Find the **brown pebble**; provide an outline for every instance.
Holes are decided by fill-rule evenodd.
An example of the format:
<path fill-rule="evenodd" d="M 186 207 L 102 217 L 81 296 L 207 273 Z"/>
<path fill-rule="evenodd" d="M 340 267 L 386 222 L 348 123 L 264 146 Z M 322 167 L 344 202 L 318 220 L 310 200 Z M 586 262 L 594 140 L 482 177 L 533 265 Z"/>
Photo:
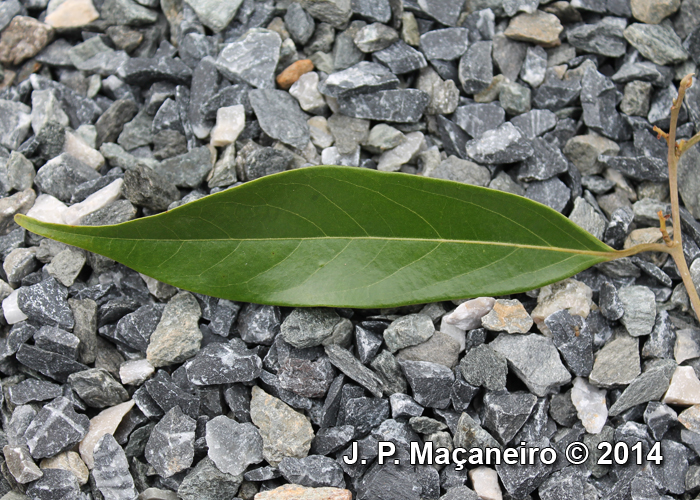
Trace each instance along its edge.
<path fill-rule="evenodd" d="M 308 59 L 304 59 L 295 62 L 289 66 L 281 73 L 276 78 L 277 83 L 281 88 L 286 90 L 290 88 L 302 75 L 311 71 L 314 69 L 314 65 L 312 61 Z"/>
<path fill-rule="evenodd" d="M 49 25 L 40 22 L 33 18 L 24 16 L 15 16 L 7 28 L 4 30 L 0 39 L 0 63 L 12 65 L 18 65 L 37 54 L 52 40 L 54 31 Z"/>

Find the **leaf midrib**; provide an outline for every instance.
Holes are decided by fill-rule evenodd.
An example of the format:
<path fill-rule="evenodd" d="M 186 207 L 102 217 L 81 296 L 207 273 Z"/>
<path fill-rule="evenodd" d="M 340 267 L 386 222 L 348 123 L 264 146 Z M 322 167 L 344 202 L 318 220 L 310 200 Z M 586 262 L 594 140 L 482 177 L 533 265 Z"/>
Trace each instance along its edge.
<path fill-rule="evenodd" d="M 153 242 L 210 242 L 285 241 L 298 241 L 345 240 L 358 241 L 362 240 L 373 241 L 420 242 L 441 244 L 445 243 L 471 245 L 494 246 L 557 252 L 591 256 L 612 259 L 615 251 L 600 251 L 576 249 L 561 247 L 524 244 L 477 240 L 460 240 L 436 238 L 413 238 L 369 236 L 336 236 L 265 238 L 208 238 L 204 239 L 158 238 L 118 238 L 86 234 L 82 234 L 83 237 L 103 240 L 132 242 L 136 241 Z M 77 234 L 53 230 L 56 232 L 71 235 Z"/>

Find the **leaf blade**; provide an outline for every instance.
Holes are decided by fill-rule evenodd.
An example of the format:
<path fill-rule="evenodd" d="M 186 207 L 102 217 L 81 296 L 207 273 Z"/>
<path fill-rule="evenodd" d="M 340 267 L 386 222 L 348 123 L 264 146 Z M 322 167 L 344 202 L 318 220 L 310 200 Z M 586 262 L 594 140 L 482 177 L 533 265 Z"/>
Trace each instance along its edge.
<path fill-rule="evenodd" d="M 234 300 L 292 306 L 384 307 L 482 295 L 500 295 L 528 290 L 565 278 L 594 264 L 614 258 L 615 252 L 555 211 L 527 199 L 497 191 L 442 180 L 361 169 L 323 166 L 290 171 L 262 178 L 185 205 L 165 213 L 113 226 L 66 226 L 43 223 L 21 215 L 17 220 L 22 226 L 37 233 L 108 256 L 140 272 L 182 288 Z"/>

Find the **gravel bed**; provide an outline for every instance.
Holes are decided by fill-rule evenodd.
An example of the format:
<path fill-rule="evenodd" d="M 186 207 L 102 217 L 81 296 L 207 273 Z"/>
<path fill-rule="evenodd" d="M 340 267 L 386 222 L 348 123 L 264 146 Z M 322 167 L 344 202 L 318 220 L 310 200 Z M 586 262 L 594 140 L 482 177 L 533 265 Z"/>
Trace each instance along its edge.
<path fill-rule="evenodd" d="M 652 125 L 667 129 L 678 82 L 700 64 L 700 0 L 681 0 L 308 0 L 4 0 L 0 2 L 0 300 L 0 385 L 0 497 L 4 500 L 276 500 L 475 500 L 595 500 L 692 499 L 700 492 L 700 334 L 674 263 L 663 255 L 648 254 L 599 265 L 567 280 L 523 294 L 375 310 L 285 308 L 233 302 L 183 291 L 141 275 L 106 258 L 33 235 L 12 222 L 18 212 L 51 222 L 90 225 L 112 224 L 151 215 L 265 175 L 316 164 L 334 164 L 447 179 L 519 194 L 550 206 L 614 248 L 660 240 L 657 211 L 669 212 L 665 144 L 654 136 Z M 695 282 L 700 283 L 700 153 L 696 145 L 679 165 L 684 248 Z M 700 85 L 694 85 L 681 112 L 677 136 L 687 139 L 700 130 Z"/>

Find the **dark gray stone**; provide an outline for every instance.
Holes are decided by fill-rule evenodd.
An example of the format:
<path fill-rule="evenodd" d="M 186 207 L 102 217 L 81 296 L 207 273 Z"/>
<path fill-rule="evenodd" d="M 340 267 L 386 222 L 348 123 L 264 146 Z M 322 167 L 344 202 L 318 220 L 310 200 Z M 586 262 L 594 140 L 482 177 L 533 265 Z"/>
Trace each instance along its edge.
<path fill-rule="evenodd" d="M 68 357 L 72 359 L 77 359 L 78 349 L 80 341 L 76 336 L 59 328 L 47 326 L 43 326 L 34 336 L 34 343 L 35 347 L 48 351 L 54 352 Z"/>
<path fill-rule="evenodd" d="M 307 348 L 321 345 L 328 339 L 333 337 L 337 328 L 345 326 L 343 320 L 333 309 L 321 308 L 297 308 L 285 319 L 280 328 L 281 335 L 284 340 L 296 348 Z"/>
<path fill-rule="evenodd" d="M 474 162 L 490 164 L 511 163 L 524 160 L 533 154 L 533 150 L 532 146 L 510 122 L 506 122 L 494 129 L 486 131 L 477 139 L 470 141 L 466 144 L 466 153 Z"/>
<path fill-rule="evenodd" d="M 146 86 L 156 82 L 167 82 L 179 85 L 187 85 L 191 82 L 192 74 L 192 70 L 180 60 L 176 58 L 156 58 L 132 57 L 119 67 L 117 74 L 125 83 L 142 86 Z"/>
<path fill-rule="evenodd" d="M 538 334 L 522 335 L 501 334 L 488 345 L 501 354 L 508 360 L 509 366 L 513 371 L 528 387 L 537 396 L 542 397 L 551 389 L 562 385 L 571 381 L 571 376 L 562 364 L 552 340 Z"/>
<path fill-rule="evenodd" d="M 89 425 L 89 420 L 87 416 L 75 413 L 72 401 L 64 397 L 59 397 L 44 406 L 36 415 L 29 425 L 24 433 L 24 438 L 34 459 L 51 457 L 63 451 L 70 449 L 84 438 L 88 431 Z"/>
<path fill-rule="evenodd" d="M 176 384 L 165 371 L 159 370 L 156 375 L 146 382 L 137 392 L 142 391 L 146 393 L 138 396 L 134 395 L 134 400 L 144 414 L 155 416 L 159 416 L 170 411 L 174 407 L 179 407 L 184 413 L 192 418 L 196 418 L 199 414 L 200 402 L 199 398 Z"/>
<path fill-rule="evenodd" d="M 617 416 L 628 409 L 640 404 L 660 399 L 667 390 L 676 367 L 674 360 L 659 360 L 631 382 L 620 396 L 610 408 L 609 411 L 609 416 Z"/>
<path fill-rule="evenodd" d="M 154 428 L 146 445 L 144 455 L 149 464 L 154 467 L 157 473 L 165 479 L 177 473 L 188 468 L 192 463 L 194 456 L 194 445 L 196 424 L 195 420 L 183 414 L 179 407 L 175 406 L 169 411 L 165 415 Z"/>
<path fill-rule="evenodd" d="M 276 32 L 262 29 L 252 29 L 236 41 L 225 46 L 221 51 L 216 61 L 219 71 L 229 80 L 241 83 L 246 83 L 260 89 L 274 89 L 274 71 L 279 59 L 280 54 L 281 38 Z"/>
<path fill-rule="evenodd" d="M 460 417 L 454 435 L 454 443 L 455 447 L 463 447 L 467 449 L 478 448 L 483 450 L 486 448 L 500 448 L 501 446 L 495 438 L 485 430 L 468 413 L 463 412 Z"/>
<path fill-rule="evenodd" d="M 668 68 L 660 66 L 648 61 L 640 61 L 636 62 L 625 62 L 616 73 L 612 75 L 611 79 L 616 83 L 628 83 L 634 81 L 650 82 L 658 87 L 663 87 L 668 85 L 672 78 L 672 71 Z"/>
<path fill-rule="evenodd" d="M 59 500 L 63 498 L 82 498 L 79 483 L 75 475 L 71 471 L 60 469 L 43 469 L 43 476 L 28 487 L 26 491 L 27 496 L 33 500 Z"/>
<path fill-rule="evenodd" d="M 139 166 L 134 169 L 129 170 L 125 173 L 124 182 L 122 189 L 123 194 L 129 201 L 135 205 L 146 207 L 152 210 L 160 211 L 167 209 L 170 204 L 180 198 L 180 194 L 176 186 L 164 177 L 156 172 L 144 166 Z"/>
<path fill-rule="evenodd" d="M 403 375 L 402 370 L 397 360 L 389 351 L 384 349 L 371 361 L 370 365 L 381 381 L 383 385 L 383 394 L 390 395 L 397 393 L 405 393 L 408 388 L 406 380 Z"/>
<path fill-rule="evenodd" d="M 299 149 L 304 149 L 309 141 L 309 128 L 306 122 L 308 117 L 300 108 L 298 102 L 287 93 L 279 90 L 263 89 L 249 91 L 249 99 L 263 131 L 273 138 Z"/>
<path fill-rule="evenodd" d="M 579 97 L 581 90 L 581 82 L 580 77 L 573 77 L 560 79 L 552 69 L 548 69 L 546 74 L 545 81 L 533 92 L 532 101 L 533 107 L 555 111 L 568 106 L 574 102 Z"/>
<path fill-rule="evenodd" d="M 383 50 L 373 53 L 373 59 L 389 68 L 391 72 L 397 75 L 407 73 L 426 67 L 427 63 L 422 53 L 414 49 L 401 40 L 400 40 Z"/>
<path fill-rule="evenodd" d="M 519 464 L 509 465 L 504 463 L 495 466 L 498 475 L 506 491 L 513 498 L 524 498 L 540 486 L 550 475 L 553 465 L 547 465 L 541 462 L 536 454 L 536 459 L 533 465 L 527 465 L 523 466 Z M 527 447 L 537 447 L 541 448 L 550 446 L 549 440 L 544 440 L 540 442 L 533 442 L 527 443 Z"/>
<path fill-rule="evenodd" d="M 382 342 L 382 338 L 368 330 L 365 329 L 358 325 L 355 325 L 355 345 L 358 356 L 360 360 L 363 364 L 367 364 L 374 358 L 381 348 Z"/>
<path fill-rule="evenodd" d="M 459 367 L 464 380 L 468 383 L 474 386 L 482 386 L 491 391 L 499 391 L 505 389 L 506 379 L 508 370 L 506 359 L 487 345 L 482 344 L 468 351 L 466 355 L 460 363 Z"/>
<path fill-rule="evenodd" d="M 366 388 L 377 397 L 381 397 L 383 388 L 382 380 L 370 370 L 363 365 L 347 350 L 337 345 L 332 344 L 325 346 L 325 351 L 333 365 L 335 366 L 347 376 L 359 383 Z"/>
<path fill-rule="evenodd" d="M 545 181 L 537 181 L 530 184 L 527 189 L 526 196 L 530 199 L 546 205 L 559 212 L 562 212 L 568 203 L 571 197 L 571 191 L 558 177 L 554 177 Z"/>
<path fill-rule="evenodd" d="M 324 397 L 334 378 L 335 373 L 330 361 L 327 357 L 322 357 L 314 361 L 289 357 L 279 362 L 281 363 L 277 374 L 281 388 L 292 392 L 301 396 L 312 398 Z"/>
<path fill-rule="evenodd" d="M 147 348 L 150 337 L 160 321 L 164 306 L 159 304 L 150 304 L 142 306 L 137 310 L 122 317 L 118 322 L 114 331 L 113 338 L 131 348 L 145 353 Z"/>
<path fill-rule="evenodd" d="M 492 50 L 493 42 L 487 41 L 479 41 L 471 45 L 466 52 L 460 59 L 458 71 L 459 71 L 459 80 L 465 93 L 470 95 L 479 93 L 487 88 L 491 83 L 493 79 L 493 67 L 491 54 Z"/>
<path fill-rule="evenodd" d="M 162 162 L 157 171 L 161 176 L 165 178 L 168 182 L 180 187 L 185 187 L 194 188 L 199 186 L 212 168 L 211 153 L 207 147 L 195 148 L 184 154 L 166 159 Z"/>
<path fill-rule="evenodd" d="M 348 97 L 339 97 L 338 102 L 340 113 L 357 118 L 404 123 L 410 123 L 417 122 L 423 114 L 430 100 L 429 94 L 416 89 L 404 89 L 402 90 L 386 90 L 374 92 L 370 94 L 356 95 Z"/>
<path fill-rule="evenodd" d="M 243 478 L 242 475 L 237 475 L 221 472 L 209 457 L 204 457 L 197 464 L 185 477 L 179 485 L 177 491 L 177 495 L 184 500 L 220 500 L 223 498 L 231 498 L 235 496 L 238 491 Z"/>
<path fill-rule="evenodd" d="M 89 407 L 100 408 L 112 407 L 129 399 L 129 395 L 124 387 L 111 376 L 109 372 L 101 368 L 93 368 L 71 374 L 68 378 L 68 382 L 72 388 Z"/>
<path fill-rule="evenodd" d="M 269 147 L 265 147 L 256 150 L 247 155 L 243 168 L 243 172 L 245 180 L 253 180 L 268 175 L 285 171 L 289 168 L 294 160 L 293 154 L 288 151 Z"/>
<path fill-rule="evenodd" d="M 59 397 L 62 393 L 61 387 L 54 383 L 32 379 L 27 379 L 17 384 L 7 387 L 8 399 L 13 405 L 23 405 L 32 402 L 41 402 Z"/>
<path fill-rule="evenodd" d="M 602 314 L 608 319 L 612 321 L 615 321 L 620 319 L 624 313 L 624 307 L 617 294 L 617 290 L 613 284 L 605 280 L 600 287 L 600 295 L 599 306 Z"/>
<path fill-rule="evenodd" d="M 138 495 L 129 468 L 128 462 L 124 451 L 111 434 L 105 434 L 96 444 L 93 452 L 94 464 L 92 472 L 96 485 L 105 500 L 132 500 Z"/>
<path fill-rule="evenodd" d="M 537 397 L 531 394 L 523 392 L 510 393 L 506 391 L 500 392 L 488 391 L 483 397 L 482 425 L 491 431 L 496 438 L 504 445 L 510 442 L 528 419 L 537 401 Z"/>
<path fill-rule="evenodd" d="M 645 358 L 656 358 L 673 359 L 674 355 L 673 353 L 676 340 L 675 328 L 672 323 L 667 311 L 659 311 L 656 317 L 653 329 L 642 349 L 642 356 Z"/>
<path fill-rule="evenodd" d="M 466 411 L 472 400 L 479 392 L 479 387 L 472 385 L 457 377 L 452 387 L 450 396 L 453 408 L 457 411 Z"/>
<path fill-rule="evenodd" d="M 349 28 L 337 35 L 333 47 L 332 56 L 334 69 L 341 70 L 348 68 L 358 63 L 363 60 L 364 54 L 355 43 L 354 38 L 360 29 L 366 26 L 366 22 L 357 20 L 351 23 Z"/>
<path fill-rule="evenodd" d="M 185 132 L 182 123 L 177 105 L 174 99 L 168 98 L 161 105 L 155 115 L 152 124 L 151 130 L 154 137 L 159 135 L 163 130 L 171 130 L 176 131 L 184 135 Z"/>
<path fill-rule="evenodd" d="M 317 431 L 311 449 L 312 453 L 323 455 L 329 455 L 343 448 L 352 440 L 355 431 L 353 426 L 348 425 L 334 427 L 322 428 Z"/>
<path fill-rule="evenodd" d="M 660 65 L 669 65 L 681 63 L 688 59 L 688 52 L 683 48 L 681 40 L 672 28 L 660 24 L 656 25 L 637 23 L 633 23 L 623 30 L 625 39 L 645 57 L 654 63 Z"/>
<path fill-rule="evenodd" d="M 206 423 L 206 440 L 209 458 L 214 462 L 219 470 L 225 473 L 240 476 L 250 464 L 255 464 L 263 461 L 263 439 L 257 427 L 250 423 L 239 423 L 221 414 Z"/>
<path fill-rule="evenodd" d="M 541 500 L 585 500 L 586 496 L 586 475 L 582 472 L 574 467 L 565 467 L 563 470 L 555 472 L 540 485 L 538 489 L 538 493 Z"/>
<path fill-rule="evenodd" d="M 543 181 L 567 172 L 569 167 L 569 162 L 559 148 L 551 146 L 549 142 L 539 137 L 535 137 L 530 141 L 533 149 L 533 155 L 523 161 L 518 170 L 517 176 L 518 180 L 527 182 L 536 181 Z"/>
<path fill-rule="evenodd" d="M 604 241 L 614 248 L 621 248 L 628 233 L 634 217 L 632 209 L 628 207 L 620 207 L 611 214 L 609 223 L 604 234 Z"/>
<path fill-rule="evenodd" d="M 291 4 L 288 8 L 284 18 L 285 26 L 293 40 L 298 44 L 303 45 L 307 43 L 313 34 L 315 26 L 315 23 L 313 19 L 297 2 Z"/>
<path fill-rule="evenodd" d="M 103 143 L 108 142 L 114 143 L 122 132 L 124 125 L 132 120 L 138 111 L 138 106 L 132 99 L 119 99 L 112 104 L 100 117 L 95 124 L 96 132 L 96 148 L 99 148 Z"/>
<path fill-rule="evenodd" d="M 592 369 L 594 360 L 593 355 L 593 341 L 592 334 L 583 318 L 577 315 L 571 315 L 565 308 L 550 315 L 545 320 L 545 325 L 550 329 L 554 343 L 570 371 L 577 376 L 587 377 Z"/>
<path fill-rule="evenodd" d="M 458 107 L 453 114 L 452 121 L 473 138 L 477 139 L 482 136 L 484 132 L 495 129 L 505 121 L 505 112 L 499 104 L 493 103 L 475 103 Z"/>
<path fill-rule="evenodd" d="M 229 383 L 248 382 L 258 377 L 262 368 L 262 362 L 256 351 L 246 349 L 244 344 L 239 341 L 239 343 L 212 343 L 200 350 L 195 357 L 187 361 L 184 366 L 189 380 L 196 385 L 215 385 Z"/>
<path fill-rule="evenodd" d="M 469 139 L 468 135 L 458 126 L 453 122 L 441 115 L 437 115 L 437 119 L 438 129 L 445 153 L 449 156 L 455 156 L 464 159 L 466 155 L 465 148 L 466 144 Z"/>
<path fill-rule="evenodd" d="M 342 71 L 334 72 L 325 80 L 319 83 L 318 88 L 321 93 L 330 97 L 348 97 L 354 95 L 376 92 L 382 90 L 390 90 L 398 87 L 399 81 L 397 77 L 383 65 L 371 62 L 363 61 L 355 65 Z"/>
<path fill-rule="evenodd" d="M 266 345 L 270 345 L 280 330 L 281 320 L 281 315 L 279 307 L 253 304 L 246 304 L 243 308 L 238 317 L 238 330 L 241 337 L 245 342 Z"/>
<path fill-rule="evenodd" d="M 23 344 L 17 351 L 16 358 L 18 362 L 38 372 L 59 382 L 66 382 L 69 375 L 73 373 L 87 369 L 87 366 L 63 355 L 44 350 L 28 344 Z"/>
<path fill-rule="evenodd" d="M 210 97 L 202 106 L 202 115 L 209 120 L 213 120 L 216 118 L 217 110 L 222 107 L 228 107 L 240 104 L 244 106 L 246 114 L 249 115 L 253 113 L 248 97 L 248 93 L 251 88 L 249 85 L 241 83 L 224 87 Z"/>
<path fill-rule="evenodd" d="M 385 420 L 389 418 L 390 411 L 388 400 L 380 398 L 354 397 L 347 399 L 342 407 L 338 417 L 337 425 L 349 425 L 354 427 L 355 431 L 354 440 L 365 436 L 374 428 L 378 426 Z"/>
<path fill-rule="evenodd" d="M 657 401 L 652 401 L 648 403 L 643 416 L 645 424 L 648 426 L 652 436 L 655 440 L 660 441 L 664 435 L 677 421 L 677 413 L 667 405 Z"/>
<path fill-rule="evenodd" d="M 427 32 L 420 36 L 420 47 L 423 53 L 428 60 L 438 59 L 439 60 L 453 60 L 462 56 L 467 50 L 469 40 L 468 39 L 469 31 L 464 28 L 446 28 Z"/>
<path fill-rule="evenodd" d="M 372 22 L 387 23 L 391 18 L 392 11 L 389 0 L 352 0 L 352 11 L 356 14 Z"/>
<path fill-rule="evenodd" d="M 625 54 L 626 45 L 623 35 L 623 27 L 616 23 L 604 19 L 598 23 L 581 25 L 567 31 L 567 40 L 572 46 L 585 52 L 602 55 L 603 56 L 617 58 Z"/>
<path fill-rule="evenodd" d="M 526 138 L 531 139 L 540 136 L 553 129 L 557 123 L 556 115 L 552 111 L 541 109 L 536 109 L 513 117 L 510 121 L 521 133 Z"/>
<path fill-rule="evenodd" d="M 48 162 L 38 170 L 35 180 L 36 185 L 45 193 L 50 194 L 63 201 L 70 201 L 73 193 L 82 184 L 88 181 L 93 181 L 101 177 L 98 172 L 81 161 L 66 153 L 63 153 Z"/>
<path fill-rule="evenodd" d="M 414 399 L 421 405 L 433 408 L 444 408 L 448 406 L 450 401 L 450 391 L 455 379 L 452 370 L 440 364 L 421 361 L 401 361 L 400 365 L 413 392 Z"/>
<path fill-rule="evenodd" d="M 292 484 L 299 484 L 306 487 L 313 488 L 326 487 L 345 488 L 345 482 L 342 469 L 336 461 L 328 457 L 319 455 L 311 455 L 300 459 L 293 457 L 287 457 L 282 460 L 278 466 L 283 477 Z"/>
<path fill-rule="evenodd" d="M 21 311 L 31 319 L 41 324 L 45 324 L 57 326 L 62 329 L 71 330 L 74 325 L 74 320 L 73 315 L 66 301 L 67 293 L 67 289 L 59 284 L 54 278 L 50 277 L 32 286 L 20 288 L 18 292 L 18 305 Z"/>
<path fill-rule="evenodd" d="M 591 129 L 613 140 L 622 141 L 630 138 L 631 132 L 627 122 L 623 120 L 616 108 L 622 97 L 621 93 L 617 90 L 613 82 L 600 73 L 594 67 L 588 67 L 585 71 L 581 82 L 582 88 L 580 96 L 583 109 L 583 122 Z"/>

